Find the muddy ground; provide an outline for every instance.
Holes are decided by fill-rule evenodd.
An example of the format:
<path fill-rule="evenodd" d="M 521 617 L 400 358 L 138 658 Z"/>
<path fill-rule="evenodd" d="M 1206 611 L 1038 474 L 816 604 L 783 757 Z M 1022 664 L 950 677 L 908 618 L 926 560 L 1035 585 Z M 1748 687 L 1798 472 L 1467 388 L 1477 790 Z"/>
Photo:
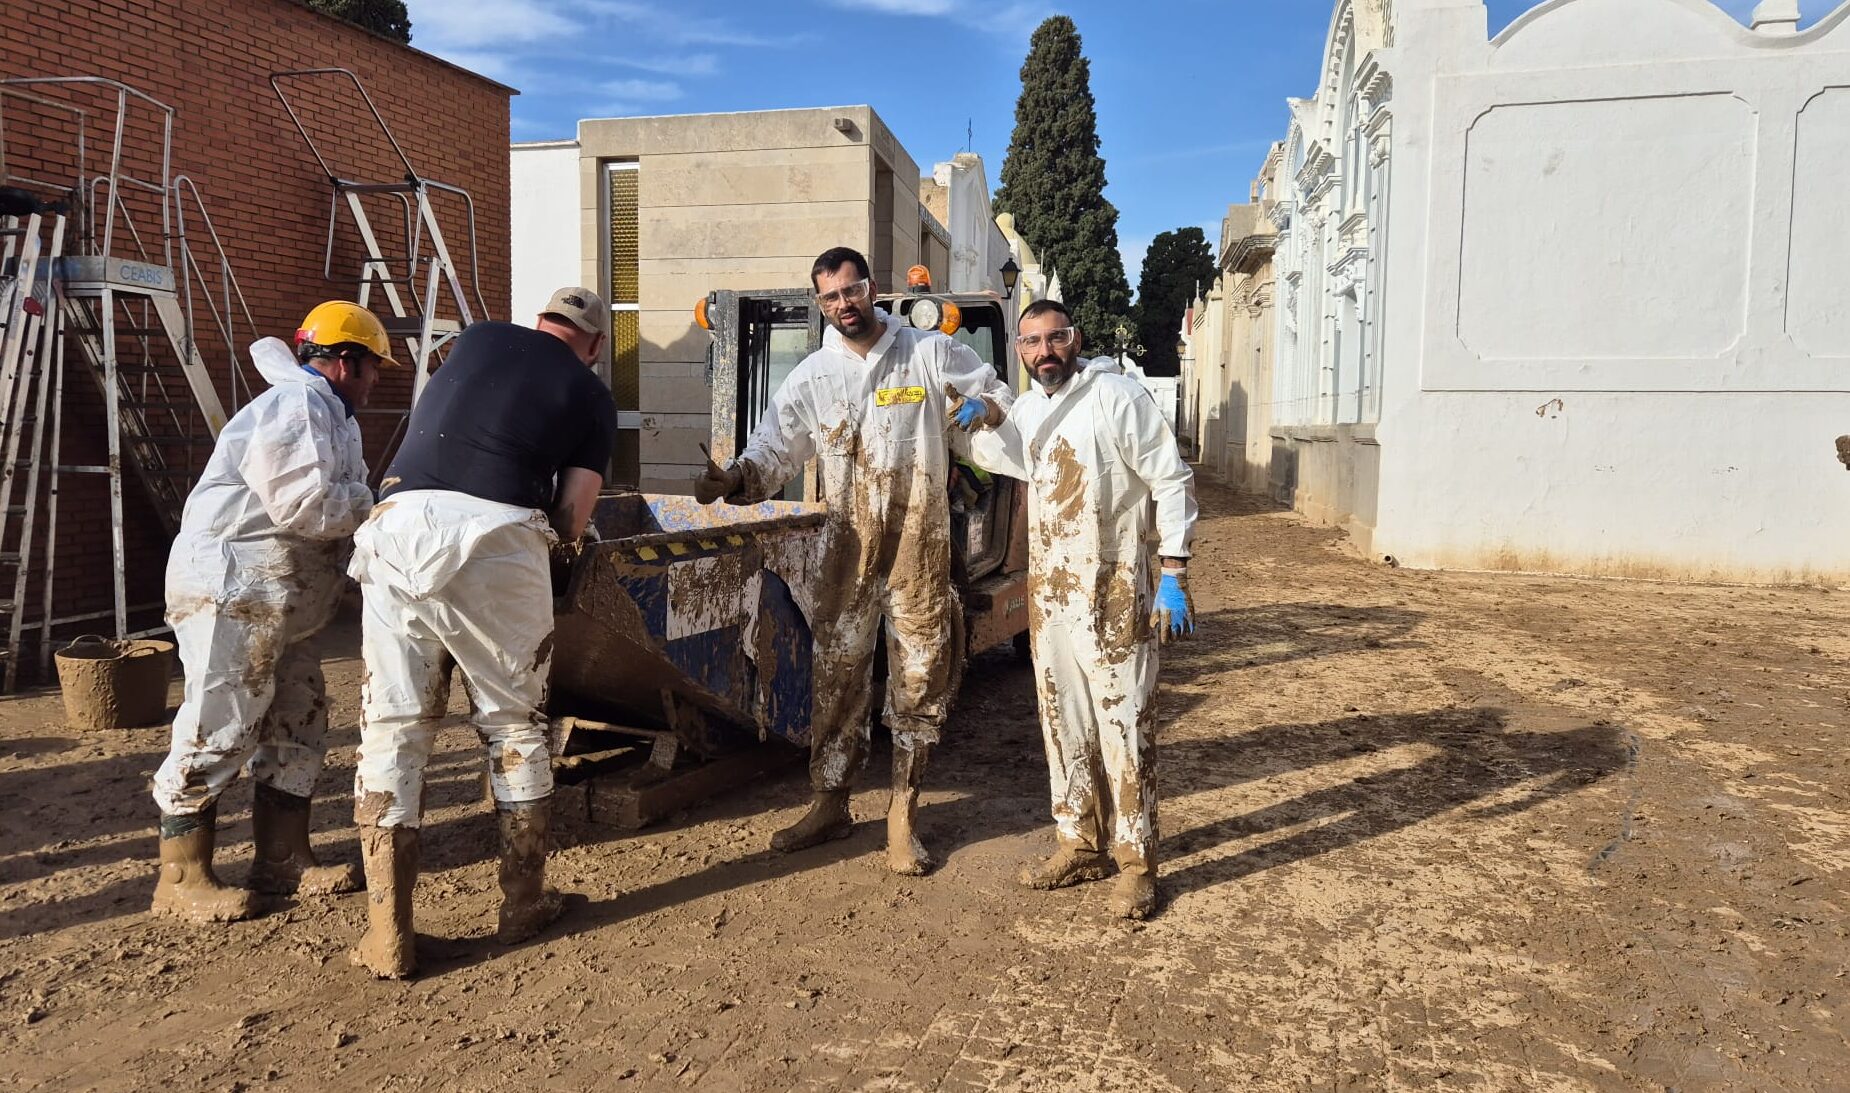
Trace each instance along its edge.
<path fill-rule="evenodd" d="M 1145 926 L 1108 919 L 1103 884 L 1050 894 L 1016 888 L 1015 868 L 1050 842 L 1030 672 L 999 651 L 974 667 L 930 779 L 923 833 L 949 862 L 925 879 L 892 877 L 881 867 L 884 749 L 870 763 L 853 839 L 786 858 L 766 851 L 769 832 L 794 818 L 805 791 L 798 768 L 635 835 L 593 826 L 554 858 L 554 880 L 582 896 L 571 920 L 511 952 L 491 944 L 493 820 L 478 803 L 477 752 L 467 729 L 447 730 L 438 760 L 418 903 L 426 975 L 408 986 L 365 979 L 343 957 L 363 918 L 363 896 L 299 902 L 259 920 L 204 932 L 147 917 L 154 838 L 146 784 L 165 747 L 161 729 L 79 736 L 63 727 L 55 694 L 0 702 L 0 1086 L 9 1089 L 711 1089 L 715 1090 L 1850 1089 L 1850 764 L 1850 596 L 1838 591 L 1711 588 L 1390 570 L 1349 555 L 1339 534 L 1208 486 L 1194 582 L 1202 634 L 1166 661 L 1160 763 L 1166 912 Z M 356 635 L 350 625 L 324 635 L 338 733 L 317 816 L 318 845 L 337 856 L 356 854 L 348 806 L 357 701 Z M 225 799 L 224 873 L 241 879 L 249 863 L 248 782 Z"/>

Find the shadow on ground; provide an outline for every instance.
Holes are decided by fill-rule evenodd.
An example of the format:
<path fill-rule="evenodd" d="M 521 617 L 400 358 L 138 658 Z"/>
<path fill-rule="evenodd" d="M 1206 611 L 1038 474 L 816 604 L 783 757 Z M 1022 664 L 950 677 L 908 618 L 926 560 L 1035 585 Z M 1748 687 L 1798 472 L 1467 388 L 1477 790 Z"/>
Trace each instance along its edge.
<path fill-rule="evenodd" d="M 1627 732 L 1606 722 L 1546 727 L 1561 715 L 1526 711 L 1516 721 L 1537 731 L 1515 726 L 1510 712 L 1495 708 L 1448 708 L 1398 715 L 1361 715 L 1318 723 L 1270 725 L 1219 739 L 1177 741 L 1160 749 L 1159 781 L 1168 800 L 1260 781 L 1271 776 L 1411 745 L 1424 745 L 1432 751 L 1411 764 L 1369 774 L 1171 834 L 1161 843 L 1164 857 L 1174 860 L 1237 841 L 1314 825 L 1229 856 L 1214 858 L 1165 875 L 1171 893 L 1199 890 L 1346 847 L 1515 790 L 1520 793 L 1467 813 L 1473 819 L 1488 820 L 1518 812 L 1593 784 L 1627 768 L 1633 751 Z"/>

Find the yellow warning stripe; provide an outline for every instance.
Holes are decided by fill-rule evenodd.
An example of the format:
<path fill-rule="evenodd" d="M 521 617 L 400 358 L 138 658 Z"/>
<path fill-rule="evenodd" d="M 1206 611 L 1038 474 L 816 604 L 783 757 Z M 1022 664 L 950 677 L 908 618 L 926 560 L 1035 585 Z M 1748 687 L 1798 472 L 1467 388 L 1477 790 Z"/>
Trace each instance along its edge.
<path fill-rule="evenodd" d="M 671 542 L 657 546 L 645 546 L 610 554 L 612 561 L 637 561 L 652 562 L 661 559 L 665 550 L 668 556 L 679 559 L 726 551 L 727 547 L 740 547 L 746 545 L 746 536 L 735 534 L 729 534 L 720 539 L 701 539 L 693 543 L 681 542 Z"/>

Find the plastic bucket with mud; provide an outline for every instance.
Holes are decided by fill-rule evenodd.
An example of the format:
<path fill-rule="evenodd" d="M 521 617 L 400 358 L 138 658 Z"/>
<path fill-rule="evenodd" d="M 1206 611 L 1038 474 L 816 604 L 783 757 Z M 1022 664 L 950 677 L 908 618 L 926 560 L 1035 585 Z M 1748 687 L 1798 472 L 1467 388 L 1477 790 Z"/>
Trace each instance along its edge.
<path fill-rule="evenodd" d="M 150 639 L 115 640 L 89 635 L 78 638 L 54 655 L 69 726 L 76 729 L 101 730 L 152 725 L 165 720 L 167 694 L 174 644 Z"/>

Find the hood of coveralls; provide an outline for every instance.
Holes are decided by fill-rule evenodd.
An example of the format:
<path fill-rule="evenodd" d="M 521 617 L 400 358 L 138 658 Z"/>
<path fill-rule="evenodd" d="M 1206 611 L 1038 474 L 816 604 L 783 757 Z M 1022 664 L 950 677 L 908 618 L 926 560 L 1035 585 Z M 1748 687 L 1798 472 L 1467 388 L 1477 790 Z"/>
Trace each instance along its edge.
<path fill-rule="evenodd" d="M 276 337 L 266 337 L 252 344 L 249 349 L 251 358 L 259 374 L 272 386 L 287 384 L 307 384 L 331 395 L 333 391 L 326 378 L 306 372 L 287 343 Z"/>

